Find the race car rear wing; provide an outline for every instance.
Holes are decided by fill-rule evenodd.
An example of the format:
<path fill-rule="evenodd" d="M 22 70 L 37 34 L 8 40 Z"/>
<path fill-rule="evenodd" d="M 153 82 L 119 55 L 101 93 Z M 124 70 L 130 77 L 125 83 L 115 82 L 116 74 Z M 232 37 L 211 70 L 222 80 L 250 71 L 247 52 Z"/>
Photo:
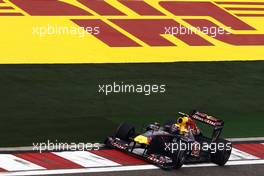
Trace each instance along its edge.
<path fill-rule="evenodd" d="M 216 118 L 212 116 L 208 115 L 205 113 L 197 111 L 194 111 L 188 116 L 195 120 L 199 121 L 203 123 L 208 124 L 214 127 L 214 129 L 211 137 L 212 141 L 213 142 L 217 140 L 220 136 L 224 125 L 224 121 Z"/>
<path fill-rule="evenodd" d="M 208 124 L 215 127 L 220 127 L 224 125 L 224 121 L 216 118 L 212 116 L 208 115 L 205 113 L 197 111 L 193 111 L 189 116 L 195 120 L 202 122 L 206 124 Z"/>

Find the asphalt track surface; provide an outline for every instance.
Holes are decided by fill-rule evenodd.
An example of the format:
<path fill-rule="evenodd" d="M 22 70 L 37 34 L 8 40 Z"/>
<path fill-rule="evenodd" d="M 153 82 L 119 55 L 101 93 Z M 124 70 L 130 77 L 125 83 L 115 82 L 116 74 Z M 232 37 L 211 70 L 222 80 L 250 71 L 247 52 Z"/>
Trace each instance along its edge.
<path fill-rule="evenodd" d="M 253 165 L 231 166 L 227 166 L 221 167 L 217 166 L 213 167 L 209 167 L 189 168 L 182 168 L 178 170 L 172 170 L 168 171 L 162 170 L 149 170 L 133 171 L 111 172 L 93 173 L 75 174 L 63 174 L 66 176 L 72 175 L 77 176 L 137 176 L 141 175 L 148 176 L 176 176 L 174 175 L 181 176 L 212 176 L 210 175 L 217 176 L 262 176 L 264 172 L 264 164 L 259 164 L 261 165 Z M 60 176 L 58 175 L 52 175 L 55 176 Z"/>

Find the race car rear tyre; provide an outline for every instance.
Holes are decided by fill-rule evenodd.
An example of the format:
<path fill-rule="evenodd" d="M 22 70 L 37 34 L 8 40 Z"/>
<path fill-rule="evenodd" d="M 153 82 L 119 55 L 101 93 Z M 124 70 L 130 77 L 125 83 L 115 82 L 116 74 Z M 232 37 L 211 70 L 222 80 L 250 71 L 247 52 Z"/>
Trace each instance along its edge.
<path fill-rule="evenodd" d="M 228 141 L 223 139 L 219 139 L 216 143 L 216 151 L 215 153 L 211 153 L 211 161 L 216 164 L 220 166 L 226 165 L 225 164 L 228 160 L 231 154 L 232 148 L 232 144 Z M 220 147 L 221 144 L 221 149 Z"/>
<path fill-rule="evenodd" d="M 133 125 L 126 123 L 121 123 L 117 129 L 115 134 L 113 135 L 117 138 L 122 139 L 120 140 L 130 141 L 130 138 L 135 136 L 135 127 Z"/>

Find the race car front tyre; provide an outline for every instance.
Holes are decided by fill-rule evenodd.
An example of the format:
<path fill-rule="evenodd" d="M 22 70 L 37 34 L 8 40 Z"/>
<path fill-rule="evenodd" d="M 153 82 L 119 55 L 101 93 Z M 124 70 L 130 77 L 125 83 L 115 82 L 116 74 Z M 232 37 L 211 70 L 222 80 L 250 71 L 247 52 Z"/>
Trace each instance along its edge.
<path fill-rule="evenodd" d="M 211 153 L 211 161 L 216 164 L 220 166 L 221 166 L 225 165 L 229 158 L 231 154 L 232 148 L 232 146 L 231 142 L 228 141 L 223 139 L 219 139 L 218 141 L 217 139 L 216 146 L 216 151 L 212 153 L 212 150 Z"/>
<path fill-rule="evenodd" d="M 156 154 L 165 155 L 165 141 L 163 140 L 164 139 L 158 136 L 153 136 L 151 142 L 148 147 L 147 153 L 148 155 L 152 154 Z"/>
<path fill-rule="evenodd" d="M 180 150 L 175 151 L 173 154 L 172 159 L 173 163 L 173 167 L 174 169 L 178 169 L 181 168 L 184 163 L 185 155 L 186 155 L 186 151 L 184 150 L 178 149 Z"/>
<path fill-rule="evenodd" d="M 130 141 L 130 137 L 131 138 L 135 136 L 135 127 L 132 125 L 128 123 L 121 123 L 117 129 L 115 134 L 113 135 L 117 138 L 122 139 L 120 140 Z"/>

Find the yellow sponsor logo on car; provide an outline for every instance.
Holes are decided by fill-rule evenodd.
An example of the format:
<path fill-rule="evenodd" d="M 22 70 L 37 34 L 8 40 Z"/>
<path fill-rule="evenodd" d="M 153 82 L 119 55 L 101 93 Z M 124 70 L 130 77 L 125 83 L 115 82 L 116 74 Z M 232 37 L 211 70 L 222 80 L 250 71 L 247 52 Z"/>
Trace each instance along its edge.
<path fill-rule="evenodd" d="M 140 144 L 149 144 L 149 142 L 148 138 L 142 135 L 138 135 L 138 136 L 134 138 L 134 141 Z"/>

